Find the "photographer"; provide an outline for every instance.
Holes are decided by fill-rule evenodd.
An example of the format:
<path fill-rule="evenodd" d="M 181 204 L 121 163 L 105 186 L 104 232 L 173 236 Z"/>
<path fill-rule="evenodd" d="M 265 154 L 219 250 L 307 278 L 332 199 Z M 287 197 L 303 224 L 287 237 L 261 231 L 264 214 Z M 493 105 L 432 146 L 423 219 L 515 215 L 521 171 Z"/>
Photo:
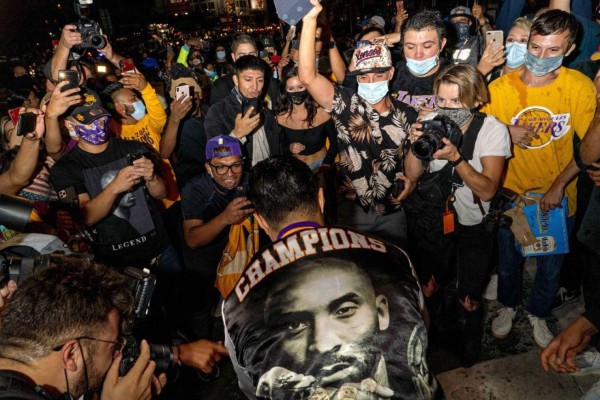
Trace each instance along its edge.
<path fill-rule="evenodd" d="M 487 101 L 488 97 L 484 80 L 474 67 L 467 65 L 452 65 L 443 70 L 434 81 L 437 115 L 454 122 L 447 132 L 420 131 L 426 123 L 412 125 L 410 138 L 412 155 L 428 160 L 429 173 L 422 176 L 417 189 L 411 197 L 407 211 L 409 215 L 409 237 L 416 241 L 408 248 L 413 250 L 416 268 L 423 286 L 424 293 L 428 298 L 451 280 L 450 260 L 457 259 L 457 282 L 458 299 L 466 316 L 463 337 L 462 361 L 464 365 L 471 365 L 479 360 L 483 330 L 483 308 L 481 304 L 481 297 L 490 264 L 495 236 L 493 230 L 488 230 L 482 220 L 499 186 L 506 157 L 510 157 L 510 138 L 506 127 L 494 118 L 481 113 L 472 111 Z M 440 193 L 438 207 L 432 206 L 426 188 L 428 183 L 435 183 Z M 426 141 L 432 137 L 442 140 L 437 146 L 428 145 Z M 436 310 L 431 309 L 429 313 L 434 314 Z M 431 114 L 423 120 L 430 120 Z"/>
<path fill-rule="evenodd" d="M 133 315 L 134 299 L 130 289 L 123 276 L 104 266 L 79 259 L 67 259 L 58 267 L 51 267 L 34 275 L 22 284 L 1 314 L 3 324 L 0 333 L 0 398 L 31 399 L 78 398 L 83 395 L 92 395 L 102 389 L 101 400 L 127 400 L 150 399 L 153 388 L 159 391 L 167 381 L 164 373 L 159 377 L 154 376 L 155 362 L 150 360 L 150 349 L 146 341 L 142 342 L 140 355 L 132 369 L 125 376 L 119 377 L 119 367 L 122 357 L 121 351 L 125 344 L 121 329 Z"/>

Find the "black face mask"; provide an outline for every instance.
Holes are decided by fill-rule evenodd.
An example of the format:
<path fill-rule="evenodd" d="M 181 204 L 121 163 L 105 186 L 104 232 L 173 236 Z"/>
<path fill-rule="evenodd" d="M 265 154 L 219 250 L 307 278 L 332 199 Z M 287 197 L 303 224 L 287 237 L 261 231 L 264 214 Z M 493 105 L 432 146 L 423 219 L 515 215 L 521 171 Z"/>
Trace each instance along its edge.
<path fill-rule="evenodd" d="M 459 22 L 453 24 L 456 31 L 458 41 L 463 42 L 469 38 L 470 36 L 470 27 L 467 23 L 463 22 Z"/>
<path fill-rule="evenodd" d="M 308 97 L 308 93 L 307 89 L 302 91 L 294 92 L 286 92 L 287 97 L 288 97 L 293 104 L 298 105 L 303 104 L 307 97 Z"/>

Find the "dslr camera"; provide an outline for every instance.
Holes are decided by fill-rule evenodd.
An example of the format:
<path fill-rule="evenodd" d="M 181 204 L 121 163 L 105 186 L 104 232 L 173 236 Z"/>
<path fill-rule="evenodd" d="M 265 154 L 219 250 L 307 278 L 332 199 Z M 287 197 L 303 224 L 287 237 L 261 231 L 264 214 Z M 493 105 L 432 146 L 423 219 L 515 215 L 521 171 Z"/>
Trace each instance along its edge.
<path fill-rule="evenodd" d="M 446 146 L 441 139 L 445 138 L 449 139 L 452 144 L 459 148 L 462 137 L 462 132 L 456 123 L 446 116 L 438 115 L 429 120 L 424 120 L 421 122 L 422 126 L 421 131 L 424 132 L 411 146 L 411 150 L 416 157 L 422 160 L 427 161 L 432 160 L 432 155 L 438 150 Z"/>
<path fill-rule="evenodd" d="M 482 222 L 486 231 L 492 233 L 496 232 L 498 228 L 509 228 L 512 224 L 512 218 L 504 214 L 504 212 L 509 204 L 514 203 L 518 196 L 516 192 L 506 188 L 503 188 L 498 191 L 490 203 L 490 207 L 488 213 L 483 217 Z"/>
<path fill-rule="evenodd" d="M 147 269 L 141 270 L 137 268 L 127 267 L 123 272 L 135 298 L 134 313 L 135 319 L 139 320 L 144 318 L 149 314 L 152 295 L 156 285 L 156 277 L 150 273 Z M 150 359 L 156 362 L 155 374 L 157 375 L 174 368 L 179 362 L 179 352 L 174 347 L 165 345 L 155 344 L 149 344 L 150 348 Z M 119 367 L 120 375 L 123 376 L 131 369 L 137 360 L 140 354 L 140 347 L 134 335 L 130 332 L 126 332 L 127 342 L 123 350 L 123 356 Z"/>
<path fill-rule="evenodd" d="M 90 7 L 93 3 L 93 0 L 75 0 L 74 3 L 75 10 L 80 19 L 80 20 L 74 23 L 77 29 L 81 33 L 82 39 L 82 43 L 78 46 L 83 49 L 91 48 L 98 49 L 103 49 L 107 44 L 106 40 L 102 34 L 102 29 L 98 23 L 88 18 L 90 11 Z"/>

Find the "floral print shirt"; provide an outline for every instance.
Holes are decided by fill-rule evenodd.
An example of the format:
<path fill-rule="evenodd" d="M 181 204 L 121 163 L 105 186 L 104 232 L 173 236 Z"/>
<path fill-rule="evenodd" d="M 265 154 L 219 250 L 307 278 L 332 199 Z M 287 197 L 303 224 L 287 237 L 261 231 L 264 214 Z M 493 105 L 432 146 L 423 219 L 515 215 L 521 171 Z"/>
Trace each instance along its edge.
<path fill-rule="evenodd" d="M 395 182 L 403 173 L 404 146 L 407 139 L 410 125 L 407 121 L 407 109 L 403 104 L 392 101 L 392 109 L 386 114 L 380 114 L 376 111 L 352 89 L 336 86 L 332 106 L 331 115 L 338 131 L 338 146 L 342 176 L 341 191 L 346 198 L 356 201 L 366 212 L 372 209 L 383 215 L 392 213 L 401 209 L 401 205 L 392 195 L 392 188 Z"/>

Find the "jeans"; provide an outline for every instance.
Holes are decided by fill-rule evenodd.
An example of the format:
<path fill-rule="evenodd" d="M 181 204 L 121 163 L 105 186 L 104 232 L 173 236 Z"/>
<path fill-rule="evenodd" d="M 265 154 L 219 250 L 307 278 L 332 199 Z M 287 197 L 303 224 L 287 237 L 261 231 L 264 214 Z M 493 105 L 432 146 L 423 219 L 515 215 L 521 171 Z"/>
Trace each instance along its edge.
<path fill-rule="evenodd" d="M 499 254 L 498 273 L 498 301 L 506 307 L 515 308 L 522 302 L 522 269 L 524 258 L 516 248 L 514 235 L 508 228 L 500 228 L 498 235 Z M 565 255 L 536 256 L 537 268 L 528 304 L 526 305 L 525 310 L 536 317 L 545 318 L 551 314 L 554 298 L 559 286 L 560 269 Z M 569 217 L 567 221 L 570 232 L 574 221 L 574 217 Z"/>
<path fill-rule="evenodd" d="M 172 273 L 177 274 L 182 272 L 182 266 L 179 257 L 176 250 L 174 246 L 170 245 L 158 256 L 158 259 L 156 265 L 157 270 L 164 273 Z"/>

